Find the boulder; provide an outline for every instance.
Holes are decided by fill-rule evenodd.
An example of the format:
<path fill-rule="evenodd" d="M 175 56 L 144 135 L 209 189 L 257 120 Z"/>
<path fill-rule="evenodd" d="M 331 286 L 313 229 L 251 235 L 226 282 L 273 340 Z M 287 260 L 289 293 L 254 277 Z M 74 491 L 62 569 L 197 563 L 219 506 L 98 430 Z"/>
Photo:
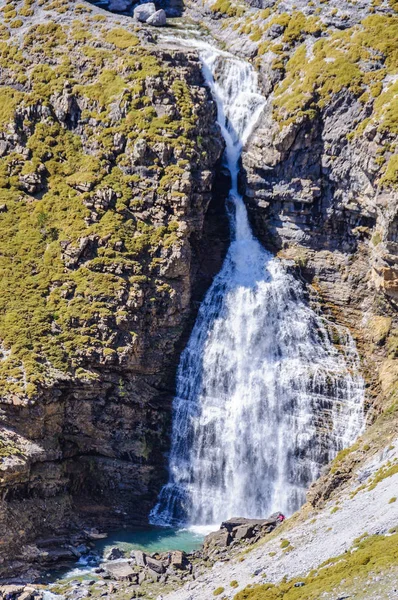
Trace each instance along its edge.
<path fill-rule="evenodd" d="M 106 571 L 110 577 L 119 581 L 129 581 L 134 583 L 138 583 L 138 574 L 134 572 L 134 571 L 128 563 L 122 562 L 117 563 L 111 563 L 106 566 Z"/>
<path fill-rule="evenodd" d="M 112 547 L 109 552 L 105 555 L 105 559 L 108 560 L 117 560 L 123 558 L 124 558 L 124 552 L 117 547 Z"/>
<path fill-rule="evenodd" d="M 230 533 L 226 530 L 218 530 L 220 531 L 210 533 L 205 537 L 203 545 L 204 548 L 219 547 L 226 547 L 230 545 L 232 541 L 232 537 Z"/>
<path fill-rule="evenodd" d="M 165 568 L 162 562 L 161 561 L 154 558 L 147 556 L 146 559 L 146 563 L 149 569 L 157 573 L 158 574 L 162 574 L 165 572 Z"/>
<path fill-rule="evenodd" d="M 142 4 L 135 7 L 134 12 L 134 19 L 144 23 L 156 12 L 156 8 L 154 3 L 150 2 L 149 2 Z"/>
<path fill-rule="evenodd" d="M 138 575 L 138 582 L 140 586 L 146 579 L 146 573 L 145 571 L 141 571 Z"/>
<path fill-rule="evenodd" d="M 131 8 L 133 3 L 132 0 L 110 0 L 109 5 L 108 7 L 110 11 L 123 12 L 127 11 Z"/>
<path fill-rule="evenodd" d="M 267 519 L 257 519 L 237 518 L 233 518 L 226 521 L 221 524 L 221 530 L 224 529 L 232 533 L 234 529 L 235 530 L 241 526 L 250 526 L 254 528 L 260 528 L 266 527 L 272 525 L 276 525 L 278 521 L 278 515 L 281 513 L 276 513 Z"/>
<path fill-rule="evenodd" d="M 147 573 L 148 576 L 150 580 L 151 580 L 154 582 L 158 582 L 161 576 L 160 575 L 160 574 L 151 568 L 148 568 Z"/>
<path fill-rule="evenodd" d="M 175 568 L 183 568 L 184 562 L 184 553 L 181 551 L 175 551 L 171 553 L 170 565 Z"/>
<path fill-rule="evenodd" d="M 150 16 L 146 21 L 147 24 L 150 25 L 154 26 L 159 27 L 166 25 L 166 14 L 164 10 L 160 9 Z"/>
<path fill-rule="evenodd" d="M 4 586 L 0 586 L 0 597 L 2 597 L 6 598 L 7 596 L 10 597 L 18 595 L 22 593 L 24 589 L 24 585 L 2 585 Z"/>
<path fill-rule="evenodd" d="M 130 555 L 130 557 L 134 559 L 137 566 L 145 567 L 146 565 L 146 561 L 147 555 L 143 552 L 139 550 L 133 550 Z"/>
<path fill-rule="evenodd" d="M 241 525 L 233 530 L 233 538 L 237 540 L 248 539 L 254 537 L 254 528 L 253 526 L 249 524 L 250 525 Z"/>

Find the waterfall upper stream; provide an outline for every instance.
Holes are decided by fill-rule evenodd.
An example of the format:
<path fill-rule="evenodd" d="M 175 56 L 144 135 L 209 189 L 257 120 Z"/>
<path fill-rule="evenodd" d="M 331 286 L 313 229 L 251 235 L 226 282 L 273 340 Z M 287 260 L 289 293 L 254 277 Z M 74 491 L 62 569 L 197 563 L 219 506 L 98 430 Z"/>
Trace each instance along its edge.
<path fill-rule="evenodd" d="M 265 517 L 277 509 L 290 514 L 304 502 L 306 488 L 320 474 L 320 468 L 340 450 L 353 442 L 363 426 L 363 381 L 358 372 L 358 356 L 352 339 L 344 329 L 334 327 L 334 341 L 328 323 L 307 305 L 303 286 L 253 237 L 244 203 L 238 191 L 239 161 L 242 147 L 250 134 L 266 102 L 258 91 L 256 73 L 250 64 L 204 43 L 194 42 L 200 52 L 204 75 L 217 105 L 219 122 L 226 144 L 224 160 L 231 174 L 231 188 L 227 204 L 231 227 L 231 243 L 221 271 L 216 277 L 202 304 L 188 344 L 180 359 L 173 410 L 172 444 L 169 460 L 169 481 L 163 488 L 151 515 L 151 522 L 162 525 L 193 524 L 197 525 L 216 524 L 232 516 Z"/>

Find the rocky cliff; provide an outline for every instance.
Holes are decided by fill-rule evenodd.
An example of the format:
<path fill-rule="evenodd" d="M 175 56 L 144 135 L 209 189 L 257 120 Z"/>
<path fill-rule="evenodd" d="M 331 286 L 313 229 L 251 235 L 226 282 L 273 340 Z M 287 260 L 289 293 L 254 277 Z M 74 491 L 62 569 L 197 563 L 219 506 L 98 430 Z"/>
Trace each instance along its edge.
<path fill-rule="evenodd" d="M 266 247 L 277 253 L 307 284 L 312 301 L 331 321 L 350 328 L 360 351 L 367 388 L 368 421 L 397 402 L 398 380 L 397 356 L 398 244 L 398 171 L 397 58 L 398 20 L 396 3 L 383 1 L 355 3 L 327 1 L 208 1 L 202 6 L 193 1 L 188 2 L 188 9 L 193 18 L 200 19 L 229 50 L 251 60 L 257 67 L 262 87 L 268 103 L 243 154 L 241 185 L 255 231 Z"/>
<path fill-rule="evenodd" d="M 226 231 L 213 185 L 222 146 L 209 93 L 204 86 L 196 53 L 163 48 L 149 28 L 81 3 L 64 0 L 11 0 L 1 9 L 0 60 L 2 89 L 0 104 L 0 213 L 2 270 L 0 324 L 1 429 L 0 434 L 0 572 L 20 573 L 29 561 L 51 559 L 48 547 L 54 534 L 65 536 L 91 526 L 110 527 L 130 519 L 144 520 L 163 478 L 176 364 L 199 299 L 220 264 Z M 310 300 L 332 320 L 350 328 L 361 352 L 368 388 L 369 421 L 389 407 L 388 419 L 369 430 L 369 448 L 361 446 L 354 461 L 377 449 L 395 428 L 398 384 L 396 303 L 398 298 L 397 247 L 397 25 L 396 4 L 378 0 L 350 3 L 297 0 L 293 2 L 211 0 L 187 5 L 187 13 L 207 27 L 222 44 L 256 63 L 268 104 L 244 152 L 241 184 L 257 236 L 309 284 Z M 342 456 L 309 497 L 315 505 L 327 500 L 336 487 L 351 477 L 353 455 Z"/>
<path fill-rule="evenodd" d="M 223 147 L 215 119 L 215 108 L 202 79 L 200 65 L 194 53 L 163 50 L 154 46 L 150 35 L 134 26 L 122 28 L 117 18 L 94 13 L 88 4 L 24 1 L 7 3 L 2 10 L 0 57 L 2 87 L 0 113 L 0 212 L 2 272 L 0 334 L 1 344 L 0 367 L 1 408 L 0 459 L 0 572 L 20 573 L 31 559 L 45 560 L 52 556 L 45 538 L 90 526 L 109 527 L 126 521 L 143 523 L 164 477 L 175 369 L 183 340 L 199 298 L 219 264 L 215 250 L 212 262 L 207 255 L 206 234 L 219 224 L 211 216 L 218 208 L 211 199 L 215 168 Z"/>

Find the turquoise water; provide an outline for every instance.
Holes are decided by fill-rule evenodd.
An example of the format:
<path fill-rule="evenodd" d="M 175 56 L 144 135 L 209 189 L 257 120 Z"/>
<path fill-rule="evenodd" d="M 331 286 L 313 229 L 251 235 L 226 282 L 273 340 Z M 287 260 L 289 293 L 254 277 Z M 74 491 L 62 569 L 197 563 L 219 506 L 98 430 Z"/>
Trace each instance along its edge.
<path fill-rule="evenodd" d="M 99 554 L 103 556 L 110 548 L 116 546 L 127 552 L 137 549 L 150 553 L 178 550 L 189 552 L 199 549 L 202 543 L 204 538 L 203 534 L 186 529 L 177 529 L 153 527 L 146 529 L 141 529 L 125 530 L 110 534 L 106 539 L 102 540 L 96 544 L 96 549 Z"/>
<path fill-rule="evenodd" d="M 127 553 L 133 550 L 141 550 L 151 554 L 157 552 L 164 552 L 176 550 L 191 552 L 200 548 L 205 535 L 208 531 L 199 532 L 186 529 L 179 529 L 152 527 L 151 528 L 124 530 L 110 533 L 106 539 L 96 542 L 95 547 L 92 554 L 83 557 L 73 565 L 73 563 L 51 571 L 43 578 L 43 583 L 55 583 L 78 578 L 85 579 L 95 578 L 94 570 L 112 547 L 118 547 Z"/>

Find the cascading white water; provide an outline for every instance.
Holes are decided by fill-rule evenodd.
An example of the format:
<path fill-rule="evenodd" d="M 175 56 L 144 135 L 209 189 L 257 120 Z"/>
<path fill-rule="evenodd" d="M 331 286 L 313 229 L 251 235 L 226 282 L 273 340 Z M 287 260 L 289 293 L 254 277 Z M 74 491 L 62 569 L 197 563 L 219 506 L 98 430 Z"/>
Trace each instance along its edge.
<path fill-rule="evenodd" d="M 358 358 L 354 344 L 347 332 L 341 330 L 340 350 L 331 342 L 327 323 L 306 304 L 301 284 L 285 271 L 281 263 L 264 249 L 252 234 L 243 200 L 237 190 L 240 152 L 266 101 L 258 92 L 256 74 L 249 64 L 206 44 L 195 43 L 199 47 L 205 77 L 218 106 L 218 121 L 226 142 L 225 161 L 230 171 L 232 183 L 228 203 L 232 235 L 232 240 L 222 268 L 205 297 L 188 344 L 181 357 L 177 378 L 177 391 L 173 406 L 172 446 L 169 461 L 169 481 L 163 488 L 150 517 L 152 523 L 160 525 L 215 524 L 233 516 L 264 517 L 277 510 L 290 514 L 303 503 L 307 486 L 319 475 L 320 467 L 355 439 L 363 425 L 363 382 L 358 372 Z"/>

